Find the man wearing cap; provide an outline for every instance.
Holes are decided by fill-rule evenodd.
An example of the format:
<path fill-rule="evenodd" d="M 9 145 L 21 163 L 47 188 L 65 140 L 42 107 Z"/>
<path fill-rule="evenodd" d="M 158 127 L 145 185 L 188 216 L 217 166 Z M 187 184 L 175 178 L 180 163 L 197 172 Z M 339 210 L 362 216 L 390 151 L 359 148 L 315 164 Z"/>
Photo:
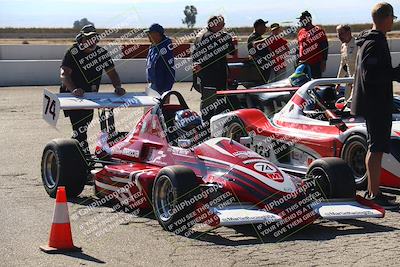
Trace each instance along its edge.
<path fill-rule="evenodd" d="M 160 25 L 156 23 L 151 25 L 149 29 L 145 31 L 148 35 L 151 45 L 149 49 L 147 57 L 146 74 L 149 85 L 147 90 L 149 95 L 159 96 L 166 92 L 171 90 L 175 81 L 174 57 L 173 53 L 172 40 L 165 35 L 164 28 Z"/>
<path fill-rule="evenodd" d="M 229 108 L 234 110 L 237 104 L 234 98 L 225 98 L 216 96 L 216 90 L 225 90 L 227 87 L 227 74 L 228 70 L 227 61 L 227 56 L 234 54 L 236 49 L 233 43 L 232 36 L 223 30 L 225 25 L 224 18 L 220 16 L 212 16 L 208 21 L 207 28 L 201 31 L 196 37 L 194 44 L 194 49 L 192 53 L 193 63 L 194 78 L 199 86 L 201 94 L 201 110 L 203 122 L 208 126 L 211 117 Z"/>
<path fill-rule="evenodd" d="M 393 12 L 393 8 L 389 3 L 377 3 L 373 8 L 371 13 L 373 22 L 373 26 L 371 30 L 362 31 L 356 39 L 356 45 L 359 46 L 359 50 L 356 61 L 356 68 L 352 102 L 351 105 L 351 114 L 365 117 L 368 136 L 369 146 L 365 161 L 366 165 L 368 180 L 368 190 L 366 197 L 387 209 L 398 208 L 398 204 L 394 202 L 395 198 L 385 195 L 380 192 L 380 187 L 381 165 L 383 153 L 390 153 L 391 149 L 391 135 L 393 104 L 393 80 L 400 82 L 400 66 L 393 68 L 392 65 L 391 56 L 386 37 L 386 33 L 391 31 L 396 17 Z"/>
<path fill-rule="evenodd" d="M 358 48 L 355 43 L 355 38 L 353 38 L 350 26 L 348 25 L 338 25 L 336 29 L 337 35 L 342 44 L 341 47 L 341 59 L 337 76 L 337 78 L 349 77 L 353 77 L 355 72 L 355 65 Z M 345 99 L 348 100 L 351 96 L 352 86 L 346 86 L 344 93 Z M 337 85 L 337 90 L 341 89 L 340 85 Z"/>
<path fill-rule="evenodd" d="M 248 38 L 247 42 L 247 46 L 249 51 L 249 54 L 252 48 L 255 48 L 255 43 L 263 39 L 263 35 L 266 33 L 267 29 L 266 24 L 269 22 L 262 19 L 258 19 L 253 23 L 254 30 L 250 35 Z"/>
<path fill-rule="evenodd" d="M 273 72 L 274 76 L 273 81 L 277 81 L 285 78 L 286 68 L 287 65 L 285 60 L 289 55 L 289 51 L 288 42 L 281 36 L 282 30 L 278 23 L 272 23 L 271 26 L 271 35 L 267 38 L 267 42 L 272 55 L 271 59 L 273 60 Z"/>
<path fill-rule="evenodd" d="M 258 71 L 261 75 L 261 80 L 266 84 L 269 80 L 271 71 L 270 60 L 271 58 L 268 57 L 270 51 L 266 42 L 265 43 L 266 39 L 262 37 L 266 33 L 267 29 L 266 24 L 269 22 L 262 19 L 258 19 L 253 23 L 254 30 L 250 36 L 248 37 L 247 44 L 249 55 L 249 57 L 253 60 L 257 67 Z"/>
<path fill-rule="evenodd" d="M 99 38 L 94 25 L 85 25 L 75 38 L 76 42 L 68 50 L 64 56 L 60 69 L 60 76 L 62 84 L 60 90 L 61 93 L 69 92 L 78 97 L 82 97 L 87 92 L 98 92 L 103 71 L 105 71 L 110 79 L 117 95 L 121 95 L 125 94 L 125 90 L 121 86 L 121 82 L 118 74 L 115 69 L 114 64 L 107 50 L 97 45 Z M 73 128 L 73 138 L 79 141 L 81 147 L 84 153 L 90 153 L 87 141 L 87 129 L 93 118 L 93 110 L 70 110 L 64 112 L 65 116 L 69 117 Z"/>
<path fill-rule="evenodd" d="M 325 31 L 321 28 L 312 24 L 312 16 L 308 11 L 304 11 L 298 19 L 300 19 L 300 24 L 301 28 L 298 33 L 299 57 L 299 62 L 305 63 L 310 65 L 312 73 L 312 78 L 316 79 L 322 77 L 322 73 L 326 70 L 326 63 L 328 56 L 328 43 Z"/>

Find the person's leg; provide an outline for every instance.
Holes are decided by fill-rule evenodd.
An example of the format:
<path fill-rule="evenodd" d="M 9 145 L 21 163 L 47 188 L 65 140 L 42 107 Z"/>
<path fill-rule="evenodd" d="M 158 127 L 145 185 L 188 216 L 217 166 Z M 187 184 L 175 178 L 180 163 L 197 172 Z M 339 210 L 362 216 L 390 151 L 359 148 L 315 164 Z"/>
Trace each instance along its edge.
<path fill-rule="evenodd" d="M 73 133 L 73 134 L 72 138 L 77 140 L 79 143 L 81 148 L 84 153 L 90 153 L 89 148 L 87 141 L 87 134 L 88 126 L 91 122 L 93 118 L 93 110 L 74 110 L 69 112 L 69 117 L 72 125 Z"/>
<path fill-rule="evenodd" d="M 209 128 L 209 125 L 210 121 L 216 112 L 214 103 L 216 102 L 217 98 L 215 94 L 215 92 L 209 92 L 203 89 L 203 93 L 201 99 L 201 103 L 200 107 L 203 123 L 207 124 Z"/>
<path fill-rule="evenodd" d="M 392 123 L 391 121 L 392 117 L 390 114 L 386 115 L 381 114 L 377 114 L 366 118 L 366 122 L 368 137 L 369 146 L 365 161 L 367 171 L 368 181 L 368 192 L 376 197 L 380 192 L 379 185 L 380 187 L 380 181 L 381 169 L 383 153 L 390 153 L 390 139 Z"/>
<path fill-rule="evenodd" d="M 310 65 L 312 76 L 313 79 L 318 79 L 322 77 L 321 67 L 321 63 L 317 63 L 317 64 Z"/>
<path fill-rule="evenodd" d="M 383 153 L 381 152 L 372 152 L 368 151 L 367 153 L 365 162 L 367 171 L 368 181 L 368 192 L 375 196 L 379 194 L 380 192 L 379 186 L 380 186 L 381 164 Z"/>

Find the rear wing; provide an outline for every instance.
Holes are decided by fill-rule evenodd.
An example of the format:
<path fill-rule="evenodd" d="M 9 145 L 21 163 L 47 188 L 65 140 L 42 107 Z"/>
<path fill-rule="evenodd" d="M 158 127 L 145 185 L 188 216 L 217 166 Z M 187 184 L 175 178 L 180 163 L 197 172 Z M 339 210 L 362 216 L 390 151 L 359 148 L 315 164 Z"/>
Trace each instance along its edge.
<path fill-rule="evenodd" d="M 300 88 L 298 87 L 285 87 L 281 88 L 263 88 L 247 89 L 231 90 L 217 91 L 216 94 L 219 95 L 229 95 L 248 94 L 266 93 L 270 93 L 275 92 L 273 93 L 280 92 L 294 92 L 298 90 Z"/>
<path fill-rule="evenodd" d="M 113 93 L 85 93 L 83 97 L 76 97 L 69 93 L 63 93 L 55 94 L 44 88 L 43 103 L 43 119 L 51 125 L 56 127 L 60 111 L 61 110 L 95 109 L 110 108 L 121 108 L 154 106 L 156 104 L 156 100 L 153 96 L 149 96 L 144 92 L 137 92 L 127 93 L 123 96 L 119 96 Z"/>

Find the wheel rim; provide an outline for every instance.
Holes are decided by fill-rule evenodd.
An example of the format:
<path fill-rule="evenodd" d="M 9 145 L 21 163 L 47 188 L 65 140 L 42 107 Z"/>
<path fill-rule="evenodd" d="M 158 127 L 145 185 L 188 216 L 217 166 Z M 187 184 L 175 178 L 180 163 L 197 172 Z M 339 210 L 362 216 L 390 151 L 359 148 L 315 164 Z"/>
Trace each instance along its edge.
<path fill-rule="evenodd" d="M 317 181 L 316 185 L 316 189 L 322 194 L 321 197 L 328 198 L 330 198 L 331 194 L 330 186 L 329 183 L 329 179 L 327 174 L 323 169 L 319 167 L 315 167 L 309 172 L 309 176 Z"/>
<path fill-rule="evenodd" d="M 170 220 L 173 215 L 173 208 L 175 207 L 176 203 L 176 199 L 171 181 L 170 180 L 167 176 L 164 175 L 159 177 L 159 180 L 157 184 L 157 188 L 156 192 L 155 199 L 156 210 L 159 215 L 159 217 L 162 221 L 166 221 Z"/>
<path fill-rule="evenodd" d="M 57 163 L 56 156 L 54 152 L 50 150 L 47 150 L 44 156 L 43 165 L 44 163 L 43 170 L 44 182 L 48 188 L 53 188 L 57 185 L 58 175 L 58 168 Z"/>
<path fill-rule="evenodd" d="M 344 160 L 346 161 L 352 170 L 354 175 L 356 184 L 360 184 L 360 183 L 364 182 L 367 176 L 366 172 L 365 159 L 367 151 L 363 144 L 361 142 L 355 141 L 357 142 L 352 142 L 349 146 Z"/>
<path fill-rule="evenodd" d="M 228 127 L 227 134 L 228 136 L 226 137 L 231 138 L 232 136 L 232 139 L 238 142 L 240 142 L 240 138 L 244 136 L 242 127 L 239 123 L 235 122 L 234 122 Z"/>

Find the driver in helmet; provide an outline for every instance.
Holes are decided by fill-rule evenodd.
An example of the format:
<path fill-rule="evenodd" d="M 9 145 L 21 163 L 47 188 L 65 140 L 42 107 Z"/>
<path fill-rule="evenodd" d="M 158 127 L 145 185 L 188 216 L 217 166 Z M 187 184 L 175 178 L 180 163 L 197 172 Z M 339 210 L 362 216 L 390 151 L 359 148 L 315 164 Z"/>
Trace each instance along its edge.
<path fill-rule="evenodd" d="M 316 99 L 308 103 L 304 109 L 306 111 L 320 111 L 331 110 L 335 110 L 337 109 L 336 105 L 337 97 L 335 88 L 331 86 L 324 86 L 320 87 L 316 87 L 314 90 L 315 96 Z"/>
<path fill-rule="evenodd" d="M 317 95 L 321 105 L 321 110 L 334 110 L 336 109 L 336 105 L 337 97 L 335 88 L 331 86 L 326 87 L 318 88 L 316 91 L 316 95 Z"/>
<path fill-rule="evenodd" d="M 299 87 L 310 81 L 311 81 L 311 69 L 309 65 L 304 63 L 298 66 L 293 74 L 290 76 L 289 77 L 290 84 L 294 87 Z"/>
<path fill-rule="evenodd" d="M 177 131 L 178 141 L 177 139 L 178 146 L 188 147 L 195 143 L 199 141 L 199 131 L 202 124 L 202 120 L 200 116 L 196 112 L 189 109 L 183 109 L 185 110 L 180 110 L 176 112 L 175 117 L 175 124 Z M 183 144 L 185 142 L 188 144 Z"/>

